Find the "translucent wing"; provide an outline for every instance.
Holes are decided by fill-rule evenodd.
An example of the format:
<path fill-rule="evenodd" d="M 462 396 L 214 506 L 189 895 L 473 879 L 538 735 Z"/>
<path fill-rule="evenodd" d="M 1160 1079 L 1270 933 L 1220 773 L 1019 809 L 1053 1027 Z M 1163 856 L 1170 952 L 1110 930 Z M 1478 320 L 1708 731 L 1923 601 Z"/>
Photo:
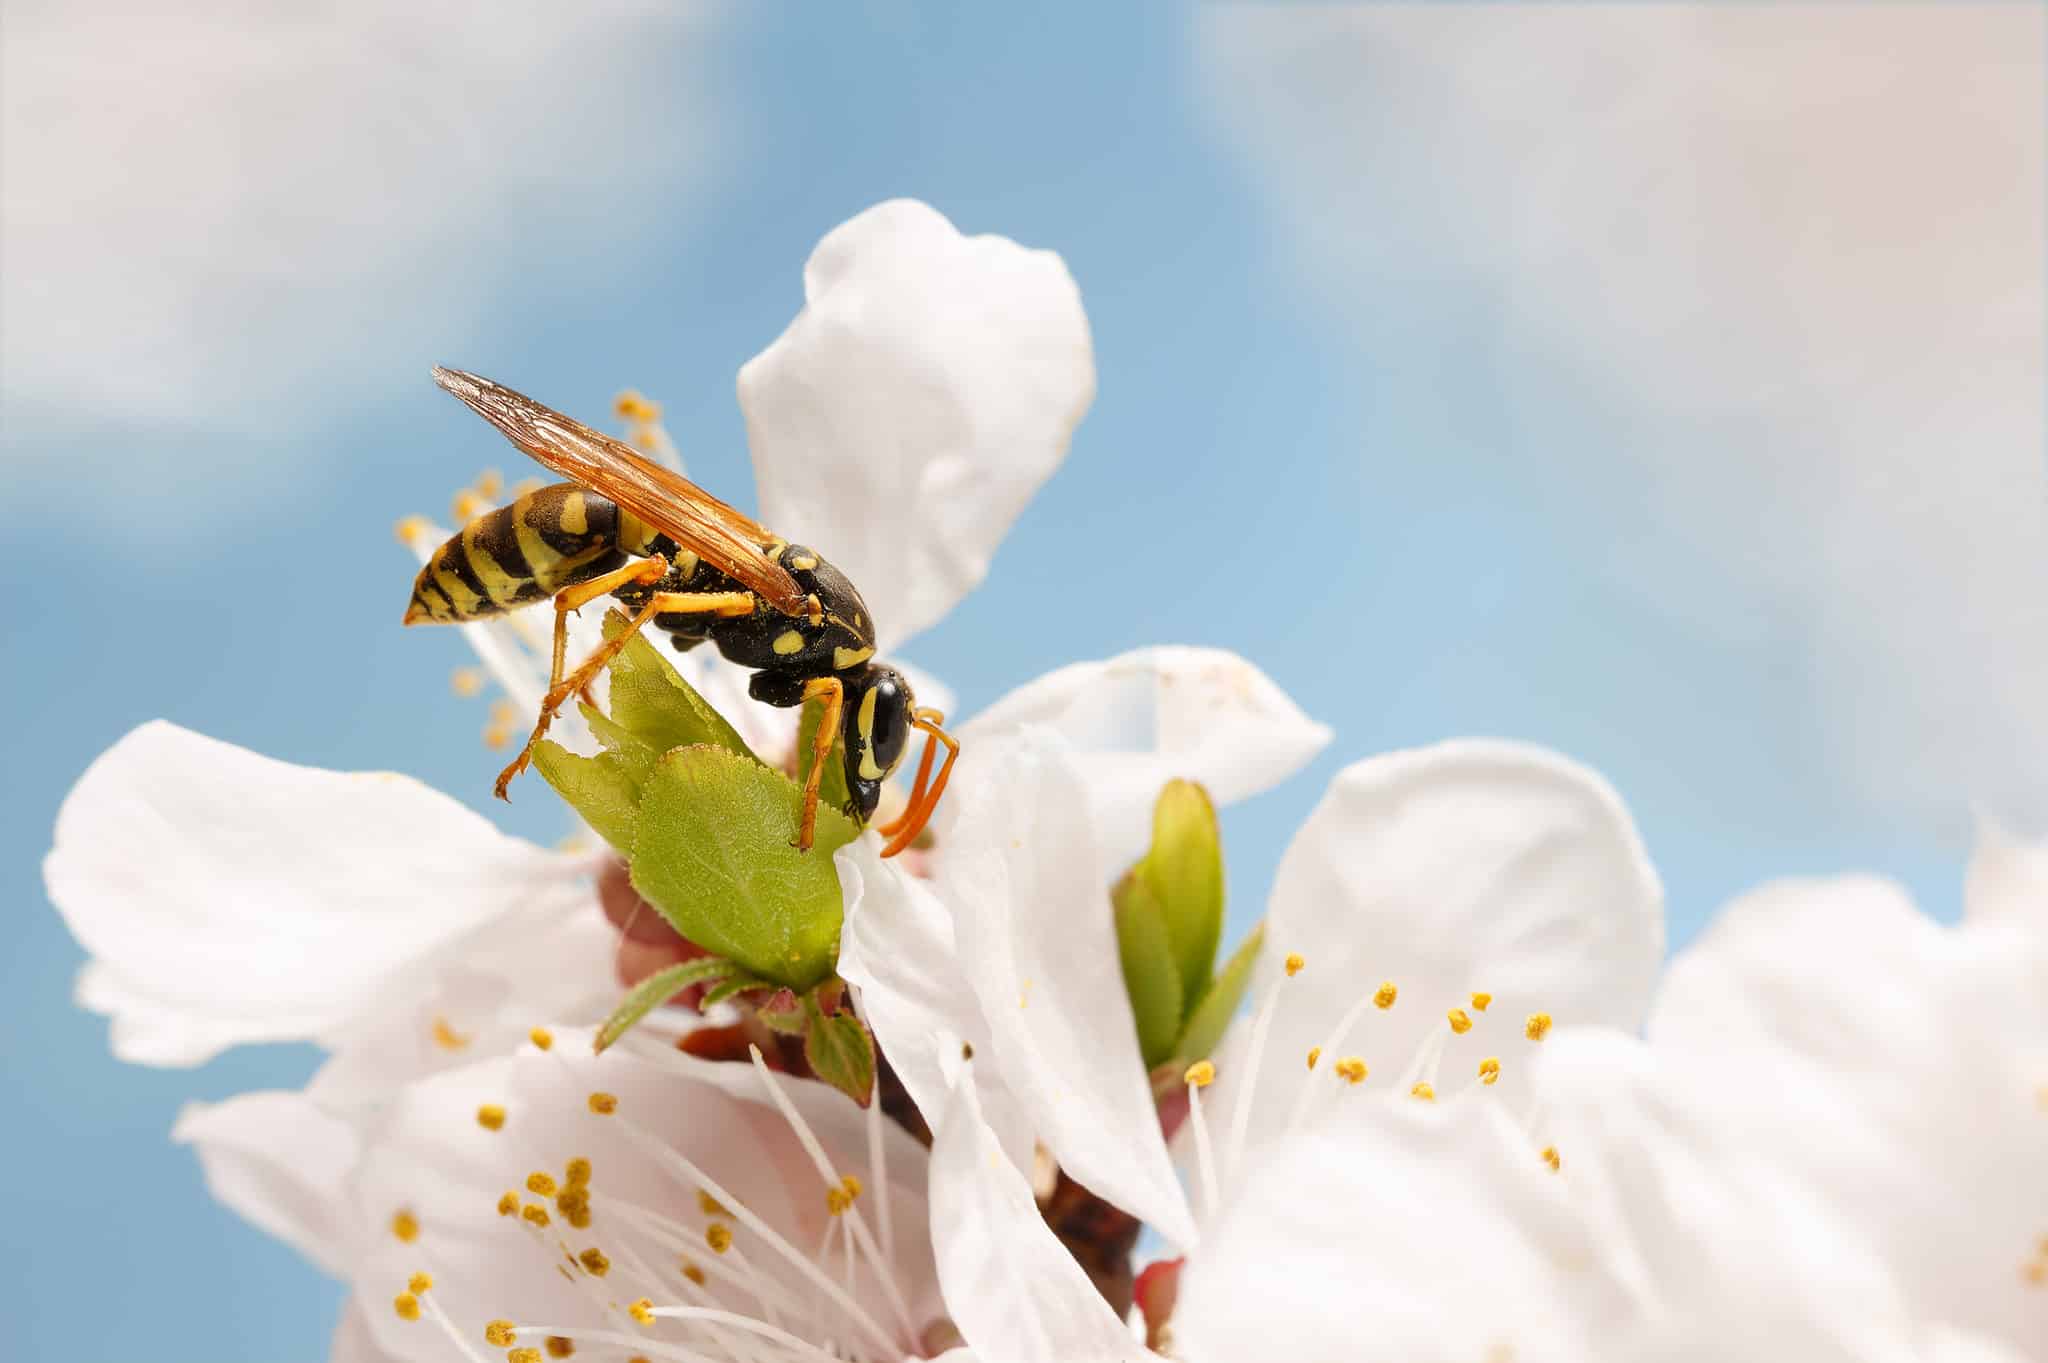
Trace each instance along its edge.
<path fill-rule="evenodd" d="M 754 592 L 787 616 L 803 615 L 807 597 L 790 573 L 768 557 L 762 546 L 777 538 L 757 522 L 675 473 L 639 456 L 627 445 L 519 393 L 473 374 L 437 366 L 432 373 L 438 385 L 464 402 L 533 459 L 566 478 L 612 499 Z"/>

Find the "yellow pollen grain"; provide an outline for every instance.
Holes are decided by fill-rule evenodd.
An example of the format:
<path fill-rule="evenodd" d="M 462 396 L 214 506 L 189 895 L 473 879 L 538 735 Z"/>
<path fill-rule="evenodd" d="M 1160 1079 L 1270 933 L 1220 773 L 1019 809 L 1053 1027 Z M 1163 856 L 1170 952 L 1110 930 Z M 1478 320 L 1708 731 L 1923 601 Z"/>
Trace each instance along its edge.
<path fill-rule="evenodd" d="M 555 1042 L 551 1032 L 544 1027 L 534 1027 L 529 1034 L 529 1039 L 534 1046 L 543 1051 L 550 1050 Z"/>
<path fill-rule="evenodd" d="M 460 1034 L 445 1017 L 436 1016 L 431 1027 L 432 1037 L 436 1045 L 445 1050 L 452 1051 L 462 1050 L 470 1044 L 471 1038 Z"/>
<path fill-rule="evenodd" d="M 497 1211 L 502 1216 L 512 1216 L 518 1214 L 520 1207 L 520 1199 L 517 1193 L 509 1191 L 502 1195 L 497 1204 Z"/>
<path fill-rule="evenodd" d="M 603 1277 L 609 1272 L 610 1260 L 595 1246 L 582 1251 L 576 1259 L 587 1272 L 596 1277 Z"/>
<path fill-rule="evenodd" d="M 478 1107 L 476 1114 L 476 1122 L 486 1130 L 497 1131 L 504 1127 L 507 1117 L 507 1112 L 503 1106 L 495 1104 L 485 1104 Z"/>
<path fill-rule="evenodd" d="M 1205 1059 L 1188 1066 L 1184 1073 L 1184 1082 L 1195 1088 L 1203 1088 L 1209 1086 L 1216 1078 L 1216 1068 L 1212 1062 Z"/>
<path fill-rule="evenodd" d="M 507 1363 L 541 1363 L 543 1355 L 540 1349 L 528 1346 L 512 1349 L 507 1355 Z"/>
<path fill-rule="evenodd" d="M 461 698 L 469 698 L 477 696 L 482 691 L 484 684 L 484 676 L 480 669 L 473 667 L 458 667 L 451 673 L 450 684 L 453 694 Z"/>
<path fill-rule="evenodd" d="M 400 1292 L 394 1299 L 394 1311 L 401 1320 L 416 1321 L 421 1318 L 421 1306 L 416 1296 L 408 1292 Z"/>
<path fill-rule="evenodd" d="M 433 1288 L 433 1280 L 430 1274 L 423 1271 L 415 1273 L 408 1281 L 408 1291 L 415 1294 L 425 1294 Z"/>
<path fill-rule="evenodd" d="M 1286 975 L 1291 977 L 1299 973 L 1305 966 L 1304 957 L 1297 953 L 1290 953 L 1285 959 L 1284 963 Z"/>
<path fill-rule="evenodd" d="M 682 1276 L 694 1284 L 701 1287 L 706 1283 L 706 1276 L 701 1268 L 693 1262 L 686 1260 L 681 1265 Z"/>
<path fill-rule="evenodd" d="M 1476 1011 L 1483 1012 L 1487 1010 L 1491 1003 L 1493 997 L 1490 993 L 1476 992 L 1470 995 L 1471 1006 Z"/>
<path fill-rule="evenodd" d="M 430 522 L 424 516 L 412 515 L 401 519 L 394 525 L 394 534 L 401 544 L 411 547 L 431 532 Z"/>
<path fill-rule="evenodd" d="M 1383 1010 L 1390 1009 L 1396 1001 L 1398 990 L 1393 982 L 1388 981 L 1382 983 L 1373 996 L 1373 1001 L 1377 1007 Z"/>
<path fill-rule="evenodd" d="M 1428 1082 L 1424 1081 L 1415 1084 L 1411 1089 L 1411 1096 L 1417 1099 L 1425 1101 L 1434 1101 L 1435 1097 L 1433 1088 Z"/>
<path fill-rule="evenodd" d="M 589 1094 L 588 1105 L 591 1112 L 598 1115 L 610 1115 L 616 1111 L 618 1103 L 617 1097 L 607 1092 L 600 1091 Z"/>
<path fill-rule="evenodd" d="M 1489 1085 L 1496 1083 L 1500 1076 L 1501 1065 L 1499 1059 L 1495 1057 L 1490 1057 L 1483 1060 L 1478 1067 L 1478 1074 L 1483 1083 Z"/>
<path fill-rule="evenodd" d="M 1336 1061 L 1334 1067 L 1335 1074 L 1346 1082 L 1354 1086 L 1363 1082 L 1369 1073 L 1368 1067 L 1360 1056 L 1346 1056 Z"/>
<path fill-rule="evenodd" d="M 527 1176 L 526 1185 L 528 1190 L 538 1196 L 552 1197 L 558 1192 L 558 1187 L 553 1177 L 542 1171 L 535 1171 Z"/>
<path fill-rule="evenodd" d="M 1469 1031 L 1473 1024 L 1469 1014 L 1459 1008 L 1451 1008 L 1447 1014 L 1447 1020 L 1453 1032 L 1461 1035 Z"/>
<path fill-rule="evenodd" d="M 551 1224 L 552 1218 L 546 1209 L 536 1204 L 528 1204 L 522 1208 L 521 1214 L 523 1219 L 536 1226 L 544 1228 Z"/>
<path fill-rule="evenodd" d="M 545 1341 L 546 1352 L 552 1357 L 559 1359 L 565 1359 L 573 1355 L 575 1351 L 573 1340 L 567 1337 L 559 1336 L 548 1336 Z"/>
<path fill-rule="evenodd" d="M 394 1213 L 390 1224 L 393 1235 L 402 1243 L 413 1243 L 420 1233 L 420 1226 L 417 1218 L 410 1210 L 402 1209 Z"/>
<path fill-rule="evenodd" d="M 727 1216 L 731 1215 L 730 1211 L 719 1202 L 708 1190 L 700 1189 L 698 1193 L 698 1204 L 703 1214 L 707 1216 Z"/>
<path fill-rule="evenodd" d="M 1554 1173 L 1561 1169 L 1561 1158 L 1556 1146 L 1547 1146 L 1542 1150 L 1541 1157 Z"/>
<path fill-rule="evenodd" d="M 1306 1055 L 1306 1067 L 1311 1071 L 1315 1070 L 1323 1050 L 1319 1045 L 1309 1049 Z"/>
<path fill-rule="evenodd" d="M 1552 1026 L 1553 1020 L 1549 1014 L 1539 1012 L 1529 1016 L 1525 1023 L 1525 1035 L 1530 1041 L 1539 1042 L 1546 1037 Z"/>
<path fill-rule="evenodd" d="M 652 1326 L 655 1322 L 652 1299 L 643 1297 L 633 1302 L 629 1307 L 629 1313 L 636 1322 L 644 1326 Z"/>
<path fill-rule="evenodd" d="M 495 498 L 504 486 L 503 474 L 494 469 L 485 469 L 474 482 L 473 486 L 477 493 L 486 498 Z"/>
<path fill-rule="evenodd" d="M 714 1253 L 723 1254 L 732 1246 L 733 1231 L 723 1223 L 715 1222 L 706 1227 L 705 1239 L 708 1246 Z"/>
<path fill-rule="evenodd" d="M 485 1340 L 494 1347 L 507 1348 L 516 1343 L 516 1334 L 513 1321 L 502 1319 L 494 1319 L 485 1325 Z"/>
<path fill-rule="evenodd" d="M 565 1166 L 565 1176 L 567 1184 L 573 1188 L 586 1186 L 591 1182 L 592 1166 L 589 1159 L 580 1156 L 571 1158 Z"/>

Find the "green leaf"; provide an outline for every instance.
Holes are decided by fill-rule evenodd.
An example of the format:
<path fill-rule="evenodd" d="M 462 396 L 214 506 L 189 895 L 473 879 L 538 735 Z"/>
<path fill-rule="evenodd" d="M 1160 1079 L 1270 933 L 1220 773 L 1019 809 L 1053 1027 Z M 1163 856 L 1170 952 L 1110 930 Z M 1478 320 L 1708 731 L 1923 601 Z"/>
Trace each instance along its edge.
<path fill-rule="evenodd" d="M 820 805 L 838 810 L 845 810 L 851 802 L 841 747 L 835 739 L 834 749 L 827 757 L 820 785 Z M 799 779 L 807 774 L 817 728 L 821 720 L 824 708 L 823 702 L 805 704 L 801 709 L 797 753 L 800 766 Z"/>
<path fill-rule="evenodd" d="M 550 740 L 543 740 L 533 748 L 533 767 L 592 828 L 616 849 L 629 855 L 634 847 L 642 788 L 647 770 L 636 757 L 609 750 L 589 757 L 573 753 Z"/>
<path fill-rule="evenodd" d="M 700 1007 L 705 1010 L 722 1003 L 739 994 L 753 990 L 775 990 L 777 986 L 751 975 L 743 973 L 735 973 L 708 989 L 703 996 Z"/>
<path fill-rule="evenodd" d="M 629 641 L 609 666 L 609 719 L 658 753 L 682 746 L 707 743 L 753 759 L 754 755 L 731 725 L 690 686 L 642 631 Z M 628 618 L 614 609 L 604 620 L 604 637 L 611 640 L 626 626 Z"/>
<path fill-rule="evenodd" d="M 1146 882 L 1135 874 L 1127 874 L 1111 892 L 1123 976 L 1136 1023 L 1141 1052 L 1148 1068 L 1173 1055 L 1182 1026 L 1182 988 L 1178 969 L 1170 951 L 1160 907 Z"/>
<path fill-rule="evenodd" d="M 848 1012 L 826 1017 L 811 998 L 806 998 L 805 1056 L 815 1076 L 846 1093 L 864 1109 L 872 1099 L 876 1068 L 876 1054 L 872 1038 L 859 1018 Z"/>
<path fill-rule="evenodd" d="M 648 977 L 628 992 L 599 1029 L 594 1040 L 594 1050 L 600 1053 L 613 1044 L 649 1012 L 687 986 L 728 975 L 735 968 L 729 960 L 715 956 L 698 958 L 669 967 Z"/>
<path fill-rule="evenodd" d="M 658 761 L 644 788 L 630 863 L 632 885 L 685 938 L 729 959 L 765 981 L 805 992 L 833 973 L 842 919 L 842 900 L 832 854 L 857 835 L 856 825 L 833 808 L 819 807 L 814 848 L 801 852 L 792 844 L 799 825 L 801 790 L 785 775 L 721 747 L 699 744 L 669 751 Z"/>
<path fill-rule="evenodd" d="M 1264 940 L 1265 926 L 1262 922 L 1247 936 L 1191 1010 L 1177 1047 L 1177 1062 L 1188 1063 L 1211 1057 L 1239 1006 Z"/>
<path fill-rule="evenodd" d="M 1213 804 L 1200 784 L 1176 779 L 1164 785 L 1155 805 L 1152 846 L 1136 869 L 1159 906 L 1167 944 L 1179 971 L 1182 1005 L 1190 1008 L 1208 986 L 1224 918 L 1224 874 L 1220 833 Z"/>

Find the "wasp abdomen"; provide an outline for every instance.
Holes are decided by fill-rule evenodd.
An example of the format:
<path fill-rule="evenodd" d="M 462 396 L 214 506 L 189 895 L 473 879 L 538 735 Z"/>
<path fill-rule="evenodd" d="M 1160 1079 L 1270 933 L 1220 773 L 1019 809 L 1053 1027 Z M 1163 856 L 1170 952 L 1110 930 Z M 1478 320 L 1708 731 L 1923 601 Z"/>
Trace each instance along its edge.
<path fill-rule="evenodd" d="M 648 554 L 658 533 L 607 498 L 572 483 L 560 483 L 524 494 L 513 502 L 478 516 L 434 552 L 417 576 L 405 623 L 451 623 L 491 616 L 548 598 L 561 589 L 621 567 L 627 556 Z"/>

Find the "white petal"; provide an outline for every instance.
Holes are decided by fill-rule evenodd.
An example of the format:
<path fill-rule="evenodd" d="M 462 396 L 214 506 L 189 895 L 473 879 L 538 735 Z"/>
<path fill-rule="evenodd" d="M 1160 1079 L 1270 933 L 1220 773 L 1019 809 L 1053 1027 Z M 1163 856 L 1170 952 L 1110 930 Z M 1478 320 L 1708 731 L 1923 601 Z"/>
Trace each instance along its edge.
<path fill-rule="evenodd" d="M 1248 1130 L 1253 1143 L 1285 1126 L 1302 1084 L 1313 1083 L 1320 1103 L 1342 1097 L 1329 1069 L 1335 1055 L 1359 1054 L 1375 1075 L 1394 1082 L 1432 1032 L 1447 1037 L 1436 1087 L 1442 1091 L 1475 1082 L 1481 1059 L 1499 1057 L 1503 1078 L 1489 1093 L 1506 1098 L 1523 1086 L 1535 1045 L 1523 1036 L 1527 1016 L 1635 1027 L 1642 1017 L 1663 949 L 1662 891 L 1624 807 L 1599 776 L 1544 750 L 1508 742 L 1462 740 L 1362 761 L 1341 771 L 1284 856 L 1272 895 L 1254 1005 L 1277 997 L 1270 1033 L 1260 1053 Z M 1250 1065 L 1248 1025 L 1240 1018 L 1219 1063 L 1216 1109 L 1225 1113 L 1240 1100 Z M 1340 1018 L 1386 981 L 1398 990 L 1391 1010 L 1368 1007 L 1350 1035 L 1331 1041 Z M 1450 1035 L 1445 1014 L 1461 1006 L 1476 1023 L 1465 1035 Z M 1313 1075 L 1304 1064 L 1310 1047 L 1335 1045 Z M 1290 952 L 1304 957 L 1305 969 L 1288 979 L 1281 966 Z M 1474 991 L 1493 995 L 1488 1011 L 1471 1007 Z"/>
<path fill-rule="evenodd" d="M 351 1296 L 345 1305 L 330 1345 L 328 1363 L 396 1363 L 396 1356 L 386 1352 L 378 1345 L 367 1313 L 369 1308 L 361 1297 Z"/>
<path fill-rule="evenodd" d="M 1661 1062 L 1705 1093 L 1729 1139 L 1769 1154 L 1802 1189 L 1854 1226 L 1856 1238 L 1889 1265 L 1922 1315 L 2021 1346 L 2038 1346 L 2041 1302 L 2020 1271 L 2037 1246 L 2048 1201 L 2048 1148 L 2039 1094 L 2048 1066 L 2043 1007 L 2031 961 L 2004 925 L 1948 930 L 1919 913 L 1899 888 L 1881 880 L 1846 878 L 1770 885 L 1729 905 L 1695 944 L 1673 959 L 1648 1029 Z"/>
<path fill-rule="evenodd" d="M 171 1132 L 173 1140 L 195 1146 L 212 1195 L 256 1226 L 277 1237 L 331 1274 L 346 1275 L 358 1247 L 355 1224 L 345 1194 L 345 1182 L 360 1152 L 355 1126 L 324 1111 L 301 1093 L 267 1091 L 242 1094 L 218 1104 L 187 1104 Z"/>
<path fill-rule="evenodd" d="M 1068 741 L 1087 786 L 1103 853 L 1117 868 L 1141 855 L 1149 839 L 1151 808 L 1163 783 L 1177 777 L 1201 782 L 1220 806 L 1258 794 L 1298 771 L 1328 743 L 1332 731 L 1308 718 L 1277 685 L 1248 661 L 1228 651 L 1184 646 L 1143 648 L 1105 660 L 1072 664 L 1026 683 L 973 718 L 960 734 L 964 744 L 986 743 L 1029 724 L 1051 729 Z"/>
<path fill-rule="evenodd" d="M 1157 1358 L 1133 1339 L 1127 1326 L 1111 1311 L 1074 1259 L 1047 1227 L 1024 1175 L 1010 1162 L 981 1115 L 972 1067 L 968 1068 L 935 1132 L 931 1172 L 931 1230 L 947 1311 L 976 1357 L 986 1363 L 1136 1363 Z"/>
<path fill-rule="evenodd" d="M 805 307 L 782 336 L 742 368 L 738 381 L 765 523 L 823 553 L 858 585 L 875 617 L 883 651 L 938 620 L 984 577 L 997 545 L 1027 500 L 1060 463 L 1095 391 L 1092 348 L 1077 288 L 1059 256 L 993 236 L 965 237 L 928 205 L 902 199 L 875 206 L 825 236 L 805 268 Z"/>
<path fill-rule="evenodd" d="M 1643 1043 L 1617 1032 L 1579 1028 L 1551 1039 L 1537 1079 L 1544 1101 L 1543 1137 L 1559 1150 L 1563 1181 L 1594 1231 L 1601 1263 L 1629 1288 L 1642 1309 L 1603 1327 L 1619 1358 L 1698 1359 L 1777 1358 L 1854 1363 L 1908 1363 L 1917 1358 L 1911 1322 L 1891 1272 L 1809 1182 L 1763 1150 L 1730 1139 L 1715 1099 L 1675 1084 Z M 1807 1132 L 1807 1143 L 1830 1158 L 1848 1134 L 1832 1127 Z M 1866 1184 L 1865 1197 L 1886 1197 L 1894 1190 Z"/>
<path fill-rule="evenodd" d="M 77 939 L 107 968 L 81 984 L 84 996 L 122 1021 L 124 1052 L 182 1062 L 202 1059 L 231 1041 L 325 1038 L 408 992 L 439 948 L 494 916 L 540 897 L 558 896 L 583 873 L 577 863 L 503 834 L 457 802 L 396 773 L 332 773 L 278 762 L 160 721 L 136 728 L 94 763 L 65 800 L 44 870 L 49 892 Z M 149 1044 L 147 1026 L 174 1014 L 184 1018 L 161 1047 Z"/>
<path fill-rule="evenodd" d="M 959 764 L 957 807 L 935 862 L 932 894 L 950 911 L 963 981 L 974 993 L 992 1039 L 992 1068 L 1028 1113 L 1039 1136 L 1075 1180 L 1148 1222 L 1176 1245 L 1193 1243 L 1193 1223 L 1165 1150 L 1124 986 L 1107 891 L 1101 877 L 1084 787 L 1055 735 L 1027 728 L 1008 741 L 981 744 Z"/>
<path fill-rule="evenodd" d="M 1596 1356 L 1574 1326 L 1590 1328 L 1604 1280 L 1586 1269 L 1587 1248 L 1536 1151 L 1491 1105 L 1430 1105 L 1358 1093 L 1349 1094 L 1345 1108 L 1266 1152 L 1234 1187 L 1182 1270 L 1173 1334 L 1176 1356 L 1198 1363 L 1269 1359 L 1298 1363 L 1459 1363 L 1492 1358 L 1576 1363 Z"/>
<path fill-rule="evenodd" d="M 2023 925 L 2048 940 L 2048 841 L 2026 842 L 1989 818 L 1980 818 L 1977 839 L 1968 870 L 1966 883 L 1965 916 L 1971 923 L 2004 918 Z"/>

